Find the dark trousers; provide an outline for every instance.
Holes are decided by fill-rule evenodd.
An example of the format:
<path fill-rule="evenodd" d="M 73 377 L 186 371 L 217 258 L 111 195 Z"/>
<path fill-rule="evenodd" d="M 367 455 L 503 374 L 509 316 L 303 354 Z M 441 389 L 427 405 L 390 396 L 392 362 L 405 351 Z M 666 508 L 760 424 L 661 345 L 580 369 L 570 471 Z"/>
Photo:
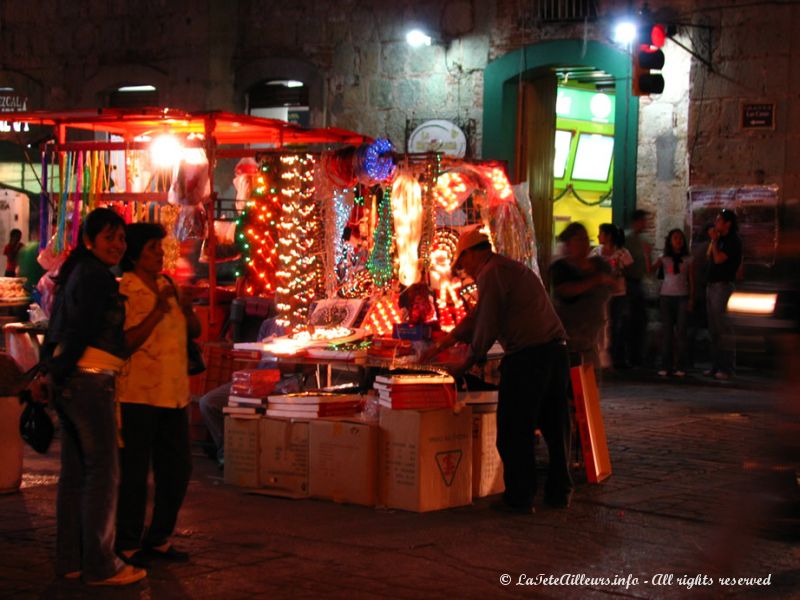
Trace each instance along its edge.
<path fill-rule="evenodd" d="M 619 296 L 612 296 L 609 301 L 609 345 L 608 350 L 614 366 L 618 366 L 626 364 L 626 357 L 625 353 L 626 343 L 626 333 L 628 329 L 628 323 L 629 313 L 628 300 L 626 296 L 621 295 Z"/>
<path fill-rule="evenodd" d="M 191 473 L 191 458 L 188 413 L 188 407 L 180 409 L 163 408 L 131 403 L 122 403 L 122 435 L 124 446 L 119 452 L 121 473 L 119 501 L 117 515 L 117 550 L 131 550 L 146 546 L 159 546 L 164 544 L 173 532 L 179 511 L 183 501 Z M 152 518 L 147 532 L 143 537 L 147 500 L 148 475 L 151 463 L 155 488 Z"/>
<path fill-rule="evenodd" d="M 547 498 L 558 500 L 572 492 L 572 482 L 568 466 L 570 439 L 570 424 L 568 399 L 569 361 L 566 347 L 561 343 L 554 342 L 531 348 L 506 356 L 501 363 L 501 377 L 497 418 L 497 447 L 504 466 L 505 500 L 509 505 L 523 507 L 532 506 L 537 487 L 535 451 L 535 429 L 540 428 L 548 448 L 549 462 L 545 493 Z"/>
<path fill-rule="evenodd" d="M 712 371 L 732 374 L 735 366 L 735 344 L 734 331 L 727 314 L 727 302 L 734 289 L 734 284 L 730 282 L 713 282 L 706 285 L 706 300 L 708 327 L 711 339 L 712 363 Z"/>
<path fill-rule="evenodd" d="M 677 364 L 677 369 L 685 371 L 687 367 L 686 346 L 686 338 L 688 314 L 687 310 L 688 296 L 665 296 L 661 295 L 659 299 L 663 336 L 661 364 L 663 369 L 669 371 Z"/>
<path fill-rule="evenodd" d="M 57 575 L 81 571 L 85 581 L 95 581 L 114 576 L 124 565 L 114 554 L 114 517 L 116 509 L 119 477 L 114 396 L 114 375 L 75 373 L 68 379 L 64 388 L 55 395 L 54 402 L 61 424 L 61 470 L 58 485 L 56 508 L 57 525 L 55 570 Z"/>
<path fill-rule="evenodd" d="M 647 324 L 647 317 L 646 300 L 641 280 L 626 279 L 626 296 L 628 303 L 628 313 L 626 331 L 627 356 L 631 365 L 638 366 L 643 365 L 645 354 L 645 344 Z"/>

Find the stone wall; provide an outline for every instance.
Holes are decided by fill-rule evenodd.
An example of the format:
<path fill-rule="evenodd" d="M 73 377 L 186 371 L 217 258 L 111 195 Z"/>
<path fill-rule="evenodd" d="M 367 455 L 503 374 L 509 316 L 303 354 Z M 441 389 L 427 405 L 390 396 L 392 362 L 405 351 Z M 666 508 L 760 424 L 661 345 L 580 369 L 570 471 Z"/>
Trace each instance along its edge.
<path fill-rule="evenodd" d="M 335 4 L 321 0 L 270 1 L 90 0 L 79 2 L 36 0 L 7 0 L 0 4 L 0 86 L 9 85 L 29 96 L 31 110 L 99 106 L 108 92 L 123 84 L 151 83 L 159 88 L 159 104 L 192 110 L 245 110 L 244 92 L 259 81 L 296 74 L 310 85 L 312 125 L 345 127 L 374 136 L 387 136 L 402 148 L 408 121 L 439 117 L 476 125 L 469 146 L 473 156 L 480 157 L 484 67 L 489 61 L 518 48 L 550 39 L 591 39 L 606 42 L 612 21 L 629 7 L 626 0 L 599 0 L 601 18 L 589 24 L 541 25 L 530 10 L 535 2 L 464 0 L 343 0 Z M 714 3 L 714 9 L 699 0 L 649 1 L 653 12 L 710 29 L 683 27 L 678 41 L 712 60 L 710 69 L 671 42 L 667 44 L 666 94 L 641 101 L 637 185 L 639 204 L 657 213 L 653 238 L 660 238 L 670 227 L 682 224 L 686 212 L 685 195 L 688 184 L 733 185 L 764 181 L 781 185 L 786 197 L 798 197 L 800 174 L 793 158 L 800 147 L 800 117 L 795 104 L 800 86 L 797 34 L 800 8 L 796 3 L 738 1 Z M 776 102 L 776 130 L 750 132 L 739 129 L 739 111 L 742 101 Z M 405 30 L 415 23 L 439 32 L 432 46 L 412 49 L 404 41 Z"/>

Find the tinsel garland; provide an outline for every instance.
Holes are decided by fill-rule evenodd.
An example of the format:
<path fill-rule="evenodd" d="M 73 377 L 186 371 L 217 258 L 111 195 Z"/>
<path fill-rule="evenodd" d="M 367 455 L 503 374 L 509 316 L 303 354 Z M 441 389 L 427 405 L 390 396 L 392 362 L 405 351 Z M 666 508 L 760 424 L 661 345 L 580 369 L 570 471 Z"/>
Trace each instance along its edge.
<path fill-rule="evenodd" d="M 422 191 L 422 216 L 421 233 L 419 245 L 420 269 L 422 273 L 427 272 L 430 262 L 430 255 L 435 233 L 435 188 L 440 169 L 441 156 L 437 153 L 427 160 L 425 164 L 425 169 L 420 179 Z"/>

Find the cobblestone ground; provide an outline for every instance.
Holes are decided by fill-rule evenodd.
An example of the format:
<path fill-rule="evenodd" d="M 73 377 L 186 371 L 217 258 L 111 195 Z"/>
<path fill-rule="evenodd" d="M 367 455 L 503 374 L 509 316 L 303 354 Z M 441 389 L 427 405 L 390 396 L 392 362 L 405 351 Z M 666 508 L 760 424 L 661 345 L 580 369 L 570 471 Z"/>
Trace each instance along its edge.
<path fill-rule="evenodd" d="M 800 566 L 796 524 L 777 513 L 779 496 L 791 488 L 788 474 L 768 468 L 786 459 L 781 437 L 783 415 L 772 392 L 729 387 L 608 382 L 601 393 L 614 475 L 600 485 L 588 485 L 580 474 L 572 509 L 558 511 L 538 506 L 534 516 L 508 516 L 488 509 L 489 499 L 480 499 L 469 507 L 425 514 L 365 508 L 312 500 L 293 501 L 248 494 L 224 484 L 214 464 L 199 453 L 175 542 L 193 556 L 187 565 L 154 565 L 144 583 L 112 591 L 56 579 L 53 573 L 54 503 L 59 461 L 55 447 L 45 458 L 27 453 L 22 493 L 0 496 L 0 598 L 129 598 L 478 598 L 515 597 L 595 599 L 612 597 L 655 598 L 800 597 Z M 719 577 L 769 578 L 769 586 L 720 585 Z M 518 585 L 550 576 L 564 585 Z"/>

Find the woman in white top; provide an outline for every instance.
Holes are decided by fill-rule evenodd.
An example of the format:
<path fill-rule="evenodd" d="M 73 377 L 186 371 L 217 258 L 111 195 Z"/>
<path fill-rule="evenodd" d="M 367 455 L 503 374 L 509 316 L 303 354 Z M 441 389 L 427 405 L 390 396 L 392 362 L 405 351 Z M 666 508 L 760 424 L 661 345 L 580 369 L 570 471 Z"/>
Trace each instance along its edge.
<path fill-rule="evenodd" d="M 611 289 L 611 295 L 608 305 L 608 316 L 606 334 L 606 349 L 610 356 L 614 368 L 624 368 L 628 366 L 625 355 L 626 322 L 628 315 L 628 306 L 624 269 L 633 263 L 633 259 L 630 253 L 624 246 L 624 232 L 610 222 L 599 226 L 598 238 L 600 245 L 593 250 L 592 254 L 600 257 L 608 263 L 614 283 Z"/>
<path fill-rule="evenodd" d="M 665 238 L 663 256 L 654 263 L 653 269 L 658 271 L 659 278 L 663 280 L 660 292 L 660 308 L 663 336 L 661 369 L 658 374 L 664 377 L 673 374 L 682 378 L 686 371 L 686 333 L 688 312 L 693 311 L 694 287 L 694 271 L 685 236 L 681 229 L 672 229 Z"/>

